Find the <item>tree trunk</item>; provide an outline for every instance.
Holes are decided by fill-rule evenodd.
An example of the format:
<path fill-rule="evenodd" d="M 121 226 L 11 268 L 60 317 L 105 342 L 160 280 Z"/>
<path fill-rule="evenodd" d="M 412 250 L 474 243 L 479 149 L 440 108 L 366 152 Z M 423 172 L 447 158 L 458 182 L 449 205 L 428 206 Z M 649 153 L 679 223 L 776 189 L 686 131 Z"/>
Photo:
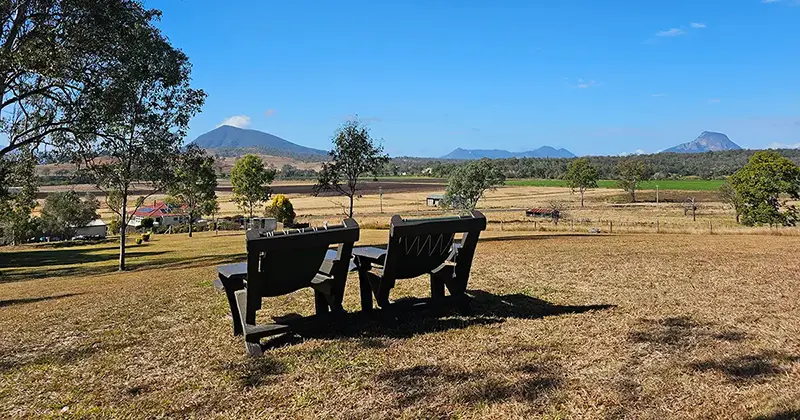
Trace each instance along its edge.
<path fill-rule="evenodd" d="M 737 210 L 735 217 L 737 225 L 738 224 L 740 224 L 740 214 Z"/>
<path fill-rule="evenodd" d="M 350 194 L 349 199 L 350 204 L 349 207 L 349 216 L 347 217 L 352 218 L 353 216 L 354 200 L 354 196 Z"/>
<path fill-rule="evenodd" d="M 125 271 L 125 241 L 126 237 L 127 217 L 126 209 L 127 205 L 127 194 L 123 195 L 121 214 L 120 241 L 119 258 L 119 262 L 118 271 Z"/>
<path fill-rule="evenodd" d="M 582 209 L 584 206 L 584 194 L 585 190 L 584 188 L 580 188 L 581 204 Z"/>
<path fill-rule="evenodd" d="M 188 235 L 191 239 L 192 236 L 193 230 L 193 219 L 190 217 L 188 221 Z"/>

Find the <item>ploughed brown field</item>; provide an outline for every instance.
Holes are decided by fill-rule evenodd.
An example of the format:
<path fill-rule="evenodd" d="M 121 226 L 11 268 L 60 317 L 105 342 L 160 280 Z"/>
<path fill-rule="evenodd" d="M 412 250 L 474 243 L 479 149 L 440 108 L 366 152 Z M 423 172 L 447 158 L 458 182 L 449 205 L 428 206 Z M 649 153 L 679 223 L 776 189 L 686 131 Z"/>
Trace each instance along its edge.
<path fill-rule="evenodd" d="M 227 300 L 211 286 L 217 264 L 243 260 L 244 240 L 242 232 L 155 236 L 150 243 L 129 248 L 131 272 L 115 273 L 115 243 L 67 248 L 4 247 L 0 255 L 0 414 L 21 418 L 47 416 L 137 418 L 167 417 L 302 418 L 729 418 L 787 419 L 800 416 L 800 237 L 768 235 L 583 235 L 490 231 L 479 244 L 470 282 L 471 309 L 465 313 L 454 308 L 402 310 L 394 317 L 379 311 L 371 315 L 359 314 L 357 281 L 351 276 L 344 305 L 351 312 L 337 324 L 318 323 L 297 337 L 280 340 L 260 358 L 247 358 L 241 338 L 232 336 Z M 262 318 L 313 313 L 313 294 L 306 290 L 283 298 L 265 299 Z M 391 297 L 402 303 L 429 294 L 427 278 L 399 282 Z M 377 244 L 387 240 L 385 230 L 363 230 L 362 244 Z"/>

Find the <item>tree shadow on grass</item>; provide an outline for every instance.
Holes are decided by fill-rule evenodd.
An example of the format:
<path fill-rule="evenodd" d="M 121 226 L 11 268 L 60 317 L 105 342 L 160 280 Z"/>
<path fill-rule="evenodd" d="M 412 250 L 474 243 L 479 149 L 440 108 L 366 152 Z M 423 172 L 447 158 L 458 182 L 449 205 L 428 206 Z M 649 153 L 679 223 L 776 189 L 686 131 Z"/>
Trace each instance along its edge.
<path fill-rule="evenodd" d="M 216 255 L 210 255 L 198 257 L 172 257 L 150 258 L 143 260 L 138 260 L 143 257 L 154 257 L 166 255 L 176 251 L 126 251 L 126 271 L 139 271 L 172 268 L 194 268 L 242 261 L 246 256 L 241 253 L 235 253 Z M 0 284 L 54 277 L 81 276 L 95 276 L 118 272 L 117 264 L 108 264 L 99 266 L 93 265 L 87 265 L 85 261 L 70 261 L 60 261 L 61 264 L 68 263 L 72 265 L 55 269 L 44 267 L 40 270 L 35 269 L 0 272 Z M 118 260 L 118 254 L 105 254 L 98 261 Z"/>
<path fill-rule="evenodd" d="M 107 246 L 75 249 L 77 248 L 70 248 L 36 247 L 36 249 L 27 248 L 24 250 L 6 252 L 0 253 L 0 268 L 39 267 L 45 267 L 54 265 L 73 264 L 80 264 L 105 261 L 115 258 L 115 254 L 107 252 L 118 248 L 118 246 Z"/>
<path fill-rule="evenodd" d="M 97 354 L 108 353 L 113 353 L 126 348 L 138 345 L 138 342 L 121 340 L 114 341 L 107 339 L 97 341 L 60 342 L 46 347 L 27 350 L 15 348 L 11 351 L 0 351 L 0 373 L 14 369 L 20 369 L 28 366 L 43 365 L 70 365 L 90 358 Z"/>
<path fill-rule="evenodd" d="M 791 409 L 789 410 L 779 411 L 771 414 L 765 415 L 760 415 L 752 417 L 752 420 L 796 420 L 800 419 L 800 409 L 797 410 Z"/>
<path fill-rule="evenodd" d="M 547 396 L 563 384 L 561 366 L 551 359 L 542 358 L 534 363 L 518 365 L 511 363 L 509 367 L 502 368 L 498 371 L 479 368 L 468 370 L 462 367 L 432 365 L 428 364 L 385 371 L 375 376 L 375 380 L 384 392 L 394 394 L 393 405 L 398 409 L 405 409 L 418 403 L 427 407 L 431 399 L 445 399 L 469 405 L 515 401 L 525 403 L 535 402 Z"/>
<path fill-rule="evenodd" d="M 726 358 L 718 360 L 707 360 L 690 363 L 689 367 L 695 370 L 703 372 L 710 371 L 714 371 L 722 373 L 730 380 L 734 382 L 741 382 L 757 380 L 785 373 L 787 370 L 786 365 L 800 361 L 800 357 L 779 352 L 773 351 L 763 351 L 759 353 Z"/>
<path fill-rule="evenodd" d="M 4 300 L 0 300 L 0 308 L 10 306 L 24 304 L 32 303 L 62 298 L 80 295 L 84 293 L 69 293 L 60 295 L 48 296 L 30 298 L 12 299 Z"/>
<path fill-rule="evenodd" d="M 515 235 L 491 237 L 483 237 L 479 239 L 479 243 L 484 242 L 495 242 L 518 241 L 536 241 L 540 240 L 564 238 L 570 237 L 591 238 L 600 238 L 604 236 L 602 235 L 585 233 L 564 233 L 560 234 L 541 234 L 519 235 Z"/>
<path fill-rule="evenodd" d="M 716 330 L 713 324 L 697 322 L 686 316 L 670 317 L 659 319 L 641 319 L 628 335 L 628 339 L 635 343 L 642 343 L 659 347 L 666 350 L 675 351 L 697 345 L 706 345 L 718 341 L 738 342 L 744 340 L 747 336 L 742 332 L 731 329 Z"/>

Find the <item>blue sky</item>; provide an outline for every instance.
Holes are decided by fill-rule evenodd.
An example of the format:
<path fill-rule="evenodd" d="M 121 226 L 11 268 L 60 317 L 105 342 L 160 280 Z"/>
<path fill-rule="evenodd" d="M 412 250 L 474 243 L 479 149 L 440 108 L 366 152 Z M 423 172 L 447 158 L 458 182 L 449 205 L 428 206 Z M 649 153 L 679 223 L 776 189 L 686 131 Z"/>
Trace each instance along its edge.
<path fill-rule="evenodd" d="M 192 60 L 194 85 L 209 93 L 204 110 L 191 123 L 190 140 L 226 121 L 274 134 L 303 145 L 328 149 L 333 131 L 350 115 L 359 114 L 391 155 L 440 156 L 456 148 L 501 148 L 517 152 L 545 145 L 567 148 L 577 154 L 616 154 L 641 150 L 651 153 L 695 138 L 704 130 L 723 132 L 745 148 L 762 148 L 781 145 L 800 146 L 800 0 L 634 1 L 322 1 L 249 1 L 147 0 L 147 6 L 161 9 L 164 14 L 160 27 L 176 46 L 184 50 Z"/>

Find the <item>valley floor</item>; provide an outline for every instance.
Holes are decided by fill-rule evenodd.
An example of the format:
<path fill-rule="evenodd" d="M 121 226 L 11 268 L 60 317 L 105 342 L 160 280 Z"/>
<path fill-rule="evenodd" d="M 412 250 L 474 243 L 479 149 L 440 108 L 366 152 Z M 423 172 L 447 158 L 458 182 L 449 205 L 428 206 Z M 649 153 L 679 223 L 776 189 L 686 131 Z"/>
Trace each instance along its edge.
<path fill-rule="evenodd" d="M 454 310 L 408 310 L 396 318 L 359 314 L 357 281 L 351 276 L 344 305 L 349 312 L 343 325 L 310 330 L 267 351 L 262 358 L 247 358 L 241 338 L 232 336 L 227 300 L 211 286 L 217 264 L 244 260 L 244 239 L 242 233 L 201 233 L 190 239 L 182 235 L 158 235 L 148 244 L 130 247 L 130 272 L 116 273 L 115 243 L 68 248 L 8 247 L 0 249 L 0 412 L 19 419 L 33 416 L 307 418 L 738 418 L 784 419 L 800 416 L 800 267 L 795 250 L 800 249 L 800 236 L 707 235 L 589 235 L 491 231 L 480 241 L 470 282 L 471 312 L 466 315 Z M 262 318 L 313 313 L 313 295 L 307 291 L 265 301 Z M 429 294 L 426 278 L 399 282 L 391 297 L 403 301 Z M 386 243 L 386 230 L 363 230 L 362 244 Z"/>

